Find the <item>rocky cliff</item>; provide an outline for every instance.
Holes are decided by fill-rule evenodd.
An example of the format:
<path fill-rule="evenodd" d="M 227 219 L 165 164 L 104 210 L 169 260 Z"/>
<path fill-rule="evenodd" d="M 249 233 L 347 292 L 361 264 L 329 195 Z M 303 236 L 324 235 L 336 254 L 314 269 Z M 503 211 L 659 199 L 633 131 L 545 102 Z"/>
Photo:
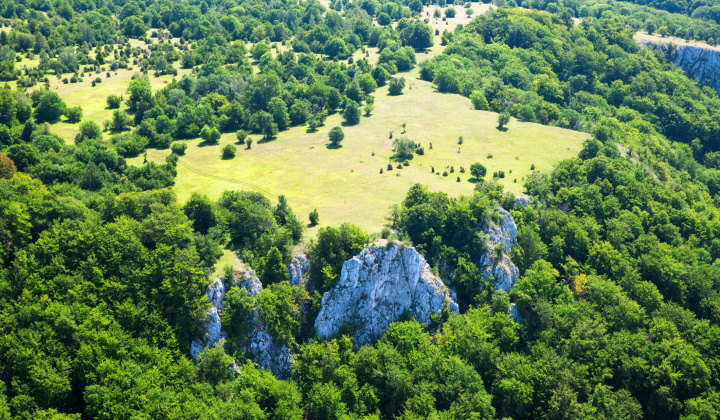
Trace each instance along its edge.
<path fill-rule="evenodd" d="M 321 309 L 315 321 L 315 326 L 318 336 L 322 339 L 330 338 L 339 332 L 342 327 L 349 326 L 354 333 L 354 342 L 357 347 L 373 342 L 382 336 L 386 328 L 407 311 L 419 322 L 430 323 L 432 314 L 440 314 L 446 306 L 453 312 L 458 312 L 458 307 L 449 290 L 441 279 L 431 273 L 429 266 L 422 256 L 413 248 L 393 244 L 383 247 L 367 247 L 358 255 L 343 264 L 340 279 L 335 287 L 323 295 Z"/>
<path fill-rule="evenodd" d="M 496 223 L 491 223 L 483 230 L 487 236 L 486 243 L 487 249 L 486 253 L 482 255 L 479 264 L 483 278 L 487 281 L 491 276 L 495 276 L 495 287 L 509 293 L 511 288 L 519 278 L 519 271 L 512 261 L 510 260 L 509 253 L 516 240 L 517 232 L 517 228 L 511 215 L 505 210 L 499 207 L 500 220 Z"/>
<path fill-rule="evenodd" d="M 287 272 L 288 276 L 288 280 L 291 285 L 296 286 L 300 285 L 300 284 L 303 279 L 309 268 L 309 262 L 306 256 L 302 254 L 297 254 L 293 259 L 288 266 Z"/>
<path fill-rule="evenodd" d="M 701 84 L 710 86 L 720 94 L 720 51 L 714 49 L 704 48 L 696 46 L 681 45 L 675 47 L 675 51 L 670 58 L 676 66 L 684 70 L 687 76 L 697 81 Z M 646 43 L 646 45 L 656 48 L 667 49 L 667 45 L 659 45 Z"/>
<path fill-rule="evenodd" d="M 288 378 L 293 365 L 293 359 L 289 349 L 283 344 L 278 342 L 268 333 L 262 315 L 256 307 L 252 314 L 251 326 L 245 351 L 247 356 L 261 368 L 270 370 L 277 378 Z M 205 336 L 201 339 L 195 339 L 191 344 L 191 354 L 194 359 L 207 347 L 212 347 L 222 338 L 227 336 L 222 330 L 220 315 L 222 312 L 225 293 L 225 282 L 219 278 L 208 288 L 207 295 L 212 305 L 205 318 Z M 252 270 L 251 271 L 235 275 L 231 282 L 237 287 L 246 289 L 248 296 L 255 297 L 262 291 L 262 284 Z"/>

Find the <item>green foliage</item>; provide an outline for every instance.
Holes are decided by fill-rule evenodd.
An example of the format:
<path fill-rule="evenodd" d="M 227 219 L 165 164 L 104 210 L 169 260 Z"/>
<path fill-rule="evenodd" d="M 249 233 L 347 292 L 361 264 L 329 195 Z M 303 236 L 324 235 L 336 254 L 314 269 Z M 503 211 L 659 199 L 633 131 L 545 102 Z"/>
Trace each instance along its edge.
<path fill-rule="evenodd" d="M 498 128 L 502 129 L 503 127 L 509 123 L 510 119 L 510 114 L 507 112 L 503 112 L 498 115 Z"/>
<path fill-rule="evenodd" d="M 330 142 L 334 145 L 338 145 L 344 138 L 344 134 L 342 128 L 338 126 L 331 128 L 329 135 L 329 138 Z"/>
<path fill-rule="evenodd" d="M 34 111 L 35 120 L 40 123 L 45 122 L 55 122 L 59 120 L 61 116 L 65 114 L 67 107 L 57 93 L 49 91 L 44 91 L 40 97 L 39 102 Z"/>
<path fill-rule="evenodd" d="M 398 95 L 402 94 L 402 90 L 404 89 L 405 83 L 405 79 L 402 77 L 396 78 L 394 77 L 389 80 L 389 94 L 392 95 Z"/>
<path fill-rule="evenodd" d="M 69 123 L 79 123 L 82 119 L 83 115 L 83 111 L 82 107 L 79 106 L 77 107 L 66 108 L 65 115 Z"/>
<path fill-rule="evenodd" d="M 316 208 L 309 214 L 310 225 L 313 226 L 317 225 L 319 222 L 319 215 Z"/>
<path fill-rule="evenodd" d="M 93 121 L 83 121 L 79 126 L 79 131 L 75 138 L 75 144 L 79 144 L 87 140 L 98 140 L 102 139 L 102 129 Z"/>
<path fill-rule="evenodd" d="M 339 228 L 329 227 L 319 229 L 316 242 L 309 248 L 308 255 L 310 267 L 311 278 L 322 292 L 331 289 L 339 279 L 342 265 L 346 260 L 359 253 L 369 238 L 359 227 L 345 222 Z"/>
<path fill-rule="evenodd" d="M 176 154 L 180 156 L 184 155 L 186 150 L 187 150 L 187 143 L 183 142 L 175 142 L 171 144 L 170 148 L 172 152 L 172 153 Z"/>
<path fill-rule="evenodd" d="M 348 100 L 345 108 L 343 114 L 344 122 L 349 125 L 354 125 L 360 122 L 361 111 L 360 107 L 358 103 L 352 100 Z"/>
<path fill-rule="evenodd" d="M 485 177 L 487 170 L 485 166 L 478 162 L 471 164 L 470 171 L 470 173 L 478 180 Z"/>
<path fill-rule="evenodd" d="M 231 144 L 226 144 L 222 149 L 221 158 L 224 159 L 232 159 L 236 156 L 237 148 Z"/>

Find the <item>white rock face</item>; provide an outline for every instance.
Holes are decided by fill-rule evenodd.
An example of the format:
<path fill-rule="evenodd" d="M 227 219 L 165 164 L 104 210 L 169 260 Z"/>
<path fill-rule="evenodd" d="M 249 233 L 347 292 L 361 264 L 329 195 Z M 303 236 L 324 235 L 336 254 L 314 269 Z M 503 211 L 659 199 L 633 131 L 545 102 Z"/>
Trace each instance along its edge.
<path fill-rule="evenodd" d="M 305 274 L 309 268 L 309 263 L 305 255 L 301 254 L 297 254 L 293 259 L 288 266 L 288 271 L 287 269 L 289 283 L 293 286 L 299 286 Z"/>
<path fill-rule="evenodd" d="M 270 370 L 277 378 L 288 378 L 294 362 L 289 349 L 283 344 L 276 341 L 267 331 L 267 327 L 261 314 L 256 307 L 252 314 L 252 326 L 249 333 L 246 354 L 261 368 Z M 217 279 L 209 288 L 207 294 L 212 306 L 209 310 L 205 320 L 205 337 L 201 339 L 195 339 L 191 344 L 191 354 L 194 359 L 207 347 L 212 347 L 222 338 L 228 337 L 222 330 L 220 315 L 223 308 L 223 302 L 225 294 L 225 287 L 222 279 Z M 233 280 L 236 286 L 246 289 L 248 296 L 254 297 L 262 291 L 262 284 L 252 270 L 251 271 L 240 275 Z"/>
<path fill-rule="evenodd" d="M 519 323 L 523 321 L 523 319 L 520 315 L 518 311 L 517 307 L 515 303 L 511 303 L 510 306 L 509 310 L 509 314 L 512 320 Z"/>
<path fill-rule="evenodd" d="M 696 46 L 676 46 L 676 54 L 671 58 L 673 63 L 685 71 L 686 75 L 702 84 L 706 84 L 715 90 L 720 94 L 720 51 L 712 49 L 708 49 Z M 654 48 L 666 49 L 667 45 L 645 44 Z"/>
<path fill-rule="evenodd" d="M 441 313 L 446 304 L 452 312 L 458 312 L 458 307 L 442 280 L 431 273 L 428 265 L 422 256 L 413 248 L 394 245 L 383 247 L 367 247 L 359 254 L 343 264 L 340 280 L 334 288 L 324 294 L 322 300 L 322 307 L 315 322 L 315 326 L 318 336 L 323 339 L 331 338 L 345 325 L 351 325 L 355 331 L 354 338 L 356 347 L 371 343 L 381 337 L 388 326 L 395 321 L 407 310 L 420 322 L 429 323 L 431 314 Z"/>
<path fill-rule="evenodd" d="M 195 339 L 191 344 L 191 355 L 195 360 L 205 347 L 212 347 L 222 338 L 227 337 L 221 329 L 221 325 L 220 314 L 222 310 L 222 305 L 225 293 L 225 289 L 223 281 L 219 278 L 208 288 L 207 295 L 213 306 L 209 309 L 204 321 L 205 325 L 205 337 L 202 339 Z"/>
<path fill-rule="evenodd" d="M 516 240 L 517 232 L 517 228 L 511 215 L 503 209 L 499 208 L 501 219 L 497 224 L 490 224 L 484 231 L 487 235 L 486 245 L 488 246 L 487 252 L 481 257 L 479 265 L 483 277 L 487 282 L 492 274 L 495 278 L 495 287 L 509 293 L 511 288 L 519 278 L 519 271 L 509 257 L 509 253 Z M 496 247 L 501 244 L 504 244 L 504 250 L 500 253 L 496 252 Z"/>

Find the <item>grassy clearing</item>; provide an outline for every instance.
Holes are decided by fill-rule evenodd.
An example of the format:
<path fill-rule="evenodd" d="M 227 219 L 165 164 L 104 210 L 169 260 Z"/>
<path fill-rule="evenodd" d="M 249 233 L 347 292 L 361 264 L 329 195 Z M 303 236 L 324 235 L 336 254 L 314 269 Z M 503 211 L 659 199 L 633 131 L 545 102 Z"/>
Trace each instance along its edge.
<path fill-rule="evenodd" d="M 186 156 L 180 158 L 175 188 L 179 200 L 183 202 L 194 192 L 206 194 L 216 200 L 227 189 L 256 189 L 275 199 L 278 194 L 285 194 L 294 209 L 303 220 L 316 207 L 320 213 L 320 227 L 351 221 L 372 232 L 381 229 L 388 213 L 388 207 L 401 201 L 412 184 L 419 182 L 454 196 L 471 193 L 474 187 L 469 172 L 469 166 L 478 160 L 488 168 L 489 176 L 495 171 L 504 170 L 507 176 L 500 180 L 508 189 L 520 194 L 523 177 L 529 174 L 531 163 L 540 171 L 548 171 L 557 161 L 576 155 L 588 134 L 512 120 L 507 131 L 496 130 L 497 114 L 473 110 L 468 99 L 460 96 L 437 93 L 429 83 L 405 75 L 408 82 L 404 95 L 393 97 L 387 95 L 387 88 L 381 88 L 376 94 L 375 110 L 371 118 L 363 117 L 360 125 L 344 128 L 345 138 L 340 149 L 327 148 L 328 131 L 342 122 L 339 115 L 330 116 L 325 125 L 316 133 L 307 133 L 305 127 L 296 127 L 281 133 L 274 141 L 258 143 L 259 136 L 252 136 L 256 142 L 249 151 L 238 144 L 238 156 L 232 160 L 220 160 L 221 147 L 236 140 L 234 134 L 224 134 L 218 146 L 202 146 L 198 140 L 190 141 Z M 394 129 L 394 136 L 401 135 L 403 122 L 407 123 L 407 137 L 425 146 L 425 156 L 415 156 L 408 168 L 386 170 L 393 152 L 389 132 Z M 169 151 L 148 150 L 148 159 L 163 162 Z M 431 167 L 441 172 L 452 166 L 456 171 L 446 177 L 431 173 Z M 129 162 L 142 165 L 142 156 Z M 463 146 L 458 145 L 458 136 L 464 136 Z M 468 169 L 464 174 L 458 173 L 461 165 Z M 316 227 L 309 229 L 308 236 L 314 236 Z"/>
<path fill-rule="evenodd" d="M 101 125 L 106 120 L 111 120 L 113 110 L 107 108 L 106 98 L 110 95 L 125 95 L 127 87 L 133 75 L 140 70 L 136 67 L 131 70 L 120 69 L 116 72 L 111 72 L 110 78 L 106 78 L 106 73 L 96 74 L 87 73 L 82 82 L 65 84 L 55 77 L 50 77 L 50 90 L 57 92 L 69 107 L 82 106 L 83 110 L 83 120 L 91 120 Z M 72 143 L 74 138 L 78 131 L 78 124 L 70 124 L 64 121 L 53 125 L 53 131 L 64 139 L 66 143 Z M 157 77 L 150 76 L 150 82 L 154 89 L 160 89 L 175 76 L 168 75 Z M 184 75 L 190 73 L 190 69 L 180 69 L 178 64 L 178 79 Z M 103 82 L 93 87 L 91 81 L 100 76 Z"/>
<path fill-rule="evenodd" d="M 668 44 L 672 43 L 677 46 L 690 46 L 710 50 L 720 51 L 720 46 L 713 46 L 703 41 L 695 40 L 687 40 L 672 36 L 662 36 L 656 33 L 651 35 L 643 31 L 638 31 L 634 36 L 635 40 L 641 43 Z"/>

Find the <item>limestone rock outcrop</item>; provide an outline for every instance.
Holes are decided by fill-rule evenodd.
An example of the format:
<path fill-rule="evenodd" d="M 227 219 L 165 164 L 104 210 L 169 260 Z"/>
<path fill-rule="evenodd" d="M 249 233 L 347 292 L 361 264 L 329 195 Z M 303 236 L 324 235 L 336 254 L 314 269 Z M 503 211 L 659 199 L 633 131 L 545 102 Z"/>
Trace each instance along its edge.
<path fill-rule="evenodd" d="M 673 63 L 683 70 L 688 77 L 697 81 L 701 84 L 710 86 L 720 94 L 720 51 L 713 49 L 689 45 L 679 45 L 675 47 L 675 51 L 670 57 Z M 648 46 L 665 50 L 668 48 L 665 44 L 661 45 L 646 43 Z"/>
<path fill-rule="evenodd" d="M 315 321 L 316 332 L 321 339 L 327 339 L 338 333 L 343 326 L 350 326 L 354 332 L 354 344 L 359 347 L 373 342 L 381 337 L 388 326 L 407 311 L 419 322 L 430 323 L 432 314 L 440 314 L 446 306 L 453 312 L 457 312 L 458 308 L 448 288 L 441 279 L 431 273 L 430 268 L 425 259 L 413 248 L 393 244 L 383 247 L 367 247 L 360 254 L 345 262 L 342 268 L 339 282 L 323 295 L 321 309 Z"/>
<path fill-rule="evenodd" d="M 306 256 L 302 254 L 297 254 L 293 259 L 288 266 L 287 270 L 289 283 L 293 286 L 299 286 L 309 268 L 309 262 Z"/>
<path fill-rule="evenodd" d="M 253 312 L 245 351 L 247 356 L 261 368 L 270 370 L 277 378 L 288 378 L 293 365 L 293 359 L 288 347 L 274 339 L 267 331 L 267 327 L 257 306 Z M 191 344 L 191 354 L 194 359 L 207 347 L 212 347 L 222 338 L 227 337 L 222 328 L 220 316 L 223 308 L 223 302 L 226 291 L 224 280 L 219 278 L 208 288 L 207 295 L 212 305 L 205 318 L 205 336 L 201 339 L 195 339 Z M 245 288 L 249 297 L 256 297 L 262 290 L 262 284 L 252 270 L 248 272 L 237 274 L 232 281 L 236 287 Z"/>
<path fill-rule="evenodd" d="M 486 242 L 487 250 L 481 257 L 479 264 L 483 278 L 487 281 L 491 276 L 495 276 L 495 287 L 509 293 L 511 288 L 519 278 L 519 270 L 510 259 L 509 253 L 516 240 L 517 232 L 517 228 L 511 215 L 505 210 L 499 207 L 500 219 L 497 223 L 489 223 L 484 232 L 487 236 Z"/>

